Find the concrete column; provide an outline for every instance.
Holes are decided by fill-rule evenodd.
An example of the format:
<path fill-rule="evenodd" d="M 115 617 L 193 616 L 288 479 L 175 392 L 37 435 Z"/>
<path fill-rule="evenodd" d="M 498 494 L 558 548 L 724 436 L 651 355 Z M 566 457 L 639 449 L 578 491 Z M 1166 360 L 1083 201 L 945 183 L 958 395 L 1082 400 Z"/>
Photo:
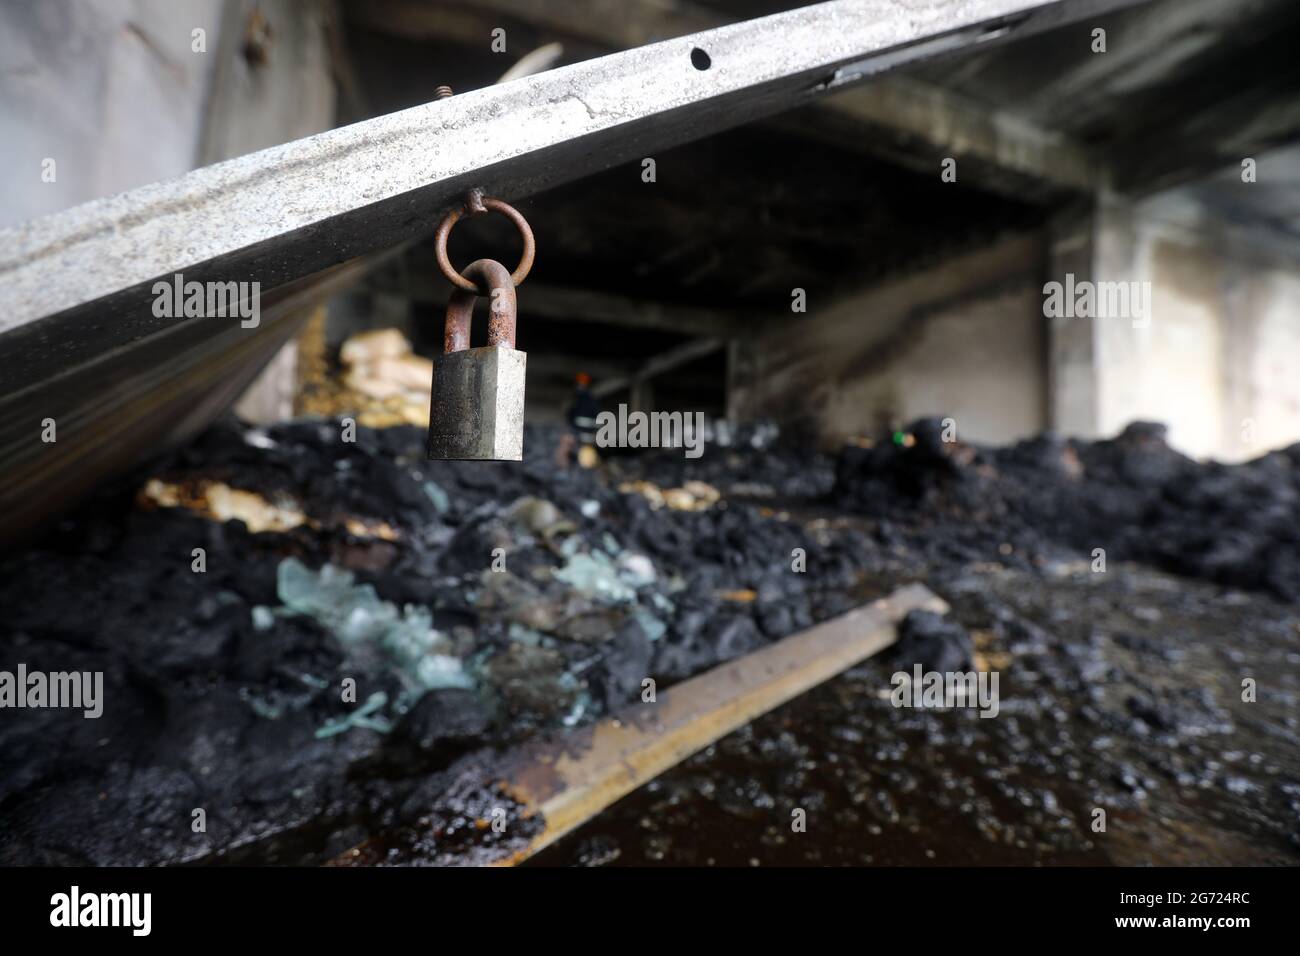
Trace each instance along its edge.
<path fill-rule="evenodd" d="M 1168 426 L 1170 444 L 1191 456 L 1237 460 L 1300 439 L 1300 272 L 1300 265 L 1263 223 L 1221 222 L 1187 194 L 1176 191 L 1134 203 L 1103 194 L 1091 210 L 1056 224 L 1048 281 L 1092 282 L 1096 302 L 1116 288 L 1145 297 L 1145 310 L 1049 319 L 1050 421 L 1062 433 L 1092 438 L 1113 436 L 1134 420 L 1155 420 Z"/>
<path fill-rule="evenodd" d="M 1097 360 L 1097 329 L 1093 318 L 1044 315 L 1048 330 L 1048 425 L 1063 435 L 1086 438 L 1097 437 L 1100 425 L 1100 385 Z M 1047 273 L 1043 283 L 1056 282 L 1064 284 L 1072 274 L 1075 282 L 1093 279 L 1095 214 L 1089 205 L 1062 212 L 1050 223 Z"/>

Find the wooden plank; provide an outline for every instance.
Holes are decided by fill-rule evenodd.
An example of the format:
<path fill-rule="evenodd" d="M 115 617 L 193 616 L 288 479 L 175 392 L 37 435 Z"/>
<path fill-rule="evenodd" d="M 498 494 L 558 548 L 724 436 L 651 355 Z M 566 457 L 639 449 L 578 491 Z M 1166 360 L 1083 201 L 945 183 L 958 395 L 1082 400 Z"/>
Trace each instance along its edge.
<path fill-rule="evenodd" d="M 515 865 L 551 844 L 649 780 L 746 723 L 893 644 L 896 638 L 896 624 L 911 610 L 924 609 L 946 614 L 948 605 L 922 585 L 914 583 L 885 597 L 680 683 L 657 695 L 657 702 L 639 704 L 582 731 L 578 747 L 573 736 L 518 750 L 503 763 L 502 789 L 546 821 L 544 830 L 527 846 L 496 865 Z"/>

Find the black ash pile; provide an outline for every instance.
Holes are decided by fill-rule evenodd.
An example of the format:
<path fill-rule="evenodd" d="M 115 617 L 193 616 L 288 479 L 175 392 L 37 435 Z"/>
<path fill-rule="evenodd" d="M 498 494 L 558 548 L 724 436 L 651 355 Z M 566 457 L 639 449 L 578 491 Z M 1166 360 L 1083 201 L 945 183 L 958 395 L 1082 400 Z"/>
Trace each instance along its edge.
<path fill-rule="evenodd" d="M 1047 435 L 998 450 L 944 441 L 941 421 L 932 419 L 915 422 L 899 442 L 885 441 L 868 448 L 847 447 L 837 462 L 833 499 L 841 505 L 884 521 L 905 515 L 910 540 L 919 533 L 929 537 L 931 550 L 943 542 L 964 558 L 1002 557 L 1045 553 L 1062 546 L 1088 556 L 1101 547 L 1109 560 L 1139 560 L 1178 574 L 1241 588 L 1265 591 L 1287 602 L 1300 601 L 1300 443 L 1239 465 L 1197 462 L 1168 447 L 1163 425 L 1135 422 L 1113 440 L 1083 442 Z"/>
<path fill-rule="evenodd" d="M 538 865 L 1134 865 L 1293 865 L 1300 857 L 1300 612 L 1295 589 L 1298 447 L 1237 466 L 1196 463 L 1168 449 L 1159 426 L 1136 424 L 1112 442 L 1080 443 L 1044 437 L 1002 450 L 943 443 L 941 422 L 921 421 L 866 448 L 849 447 L 837 458 L 834 487 L 818 508 L 800 508 L 806 524 L 843 526 L 852 510 L 876 563 L 870 581 L 921 578 L 953 606 L 947 618 L 916 612 L 903 623 L 899 645 L 743 728 L 625 799 L 568 841 L 543 852 Z M 983 719 L 973 708 L 899 709 L 891 704 L 892 672 L 919 664 L 924 670 L 993 672 L 1001 677 L 998 719 Z M 807 833 L 791 835 L 792 810 L 807 813 Z M 747 461 L 735 477 L 762 475 L 761 462 Z"/>
<path fill-rule="evenodd" d="M 378 831 L 415 825 L 424 859 L 441 860 L 472 844 L 507 798 L 473 782 L 496 748 L 584 723 L 638 698 L 645 676 L 665 685 L 830 617 L 909 580 L 924 580 L 961 608 L 975 602 L 970 567 L 992 562 L 1034 574 L 1106 547 L 1109 561 L 1147 560 L 1193 575 L 1295 598 L 1297 449 L 1234 468 L 1196 464 L 1175 454 L 1146 426 L 1094 445 L 1042 439 L 995 452 L 940 442 L 936 423 L 916 423 L 901 442 L 847 449 L 837 460 L 773 444 L 770 428 L 718 436 L 697 462 L 673 453 L 615 459 L 598 472 L 554 467 L 554 433 L 530 429 L 523 464 L 426 462 L 418 428 L 361 429 L 346 443 L 336 421 L 256 429 L 222 424 L 148 473 L 107 491 L 0 570 L 0 667 L 104 672 L 104 716 L 94 721 L 59 710 L 6 711 L 0 727 L 0 861 L 7 863 L 321 862 Z M 1003 644 L 1051 643 L 1050 636 L 991 598 L 977 609 Z M 1087 696 L 1089 678 L 1073 665 L 1055 668 Z M 538 821 L 512 819 L 508 839 L 523 841 Z"/>
<path fill-rule="evenodd" d="M 325 860 L 375 830 L 429 815 L 432 795 L 452 783 L 438 775 L 470 751 L 584 723 L 638 696 L 645 676 L 669 683 L 846 609 L 863 548 L 851 539 L 816 548 L 801 527 L 702 496 L 697 511 L 670 507 L 580 469 L 561 471 L 553 465 L 554 434 L 529 432 L 529 461 L 517 465 L 424 462 L 419 428 L 358 429 L 355 442 L 343 442 L 339 423 L 294 423 L 265 431 L 222 424 L 151 472 L 101 496 L 4 566 L 0 600 L 7 610 L 0 640 L 0 662 L 48 671 L 104 672 L 104 715 L 94 721 L 60 710 L 7 711 L 0 725 L 0 860 L 9 863 L 155 863 L 206 859 Z M 503 800 L 485 793 L 477 813 L 451 814 L 450 829 L 478 826 Z M 789 573 L 794 549 L 806 552 L 808 574 Z"/>

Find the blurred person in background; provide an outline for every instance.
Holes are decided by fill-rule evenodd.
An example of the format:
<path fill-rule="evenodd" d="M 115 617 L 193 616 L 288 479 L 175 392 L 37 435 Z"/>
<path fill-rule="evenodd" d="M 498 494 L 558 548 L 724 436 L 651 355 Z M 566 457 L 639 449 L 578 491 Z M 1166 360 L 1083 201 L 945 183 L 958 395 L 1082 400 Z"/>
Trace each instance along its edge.
<path fill-rule="evenodd" d="M 557 449 L 557 460 L 561 467 L 568 468 L 576 448 L 578 464 L 584 468 L 593 468 L 600 460 L 595 448 L 595 437 L 600 404 L 591 391 L 592 377 L 583 371 L 575 375 L 575 388 L 574 399 L 566 414 L 569 430 L 562 438 Z"/>

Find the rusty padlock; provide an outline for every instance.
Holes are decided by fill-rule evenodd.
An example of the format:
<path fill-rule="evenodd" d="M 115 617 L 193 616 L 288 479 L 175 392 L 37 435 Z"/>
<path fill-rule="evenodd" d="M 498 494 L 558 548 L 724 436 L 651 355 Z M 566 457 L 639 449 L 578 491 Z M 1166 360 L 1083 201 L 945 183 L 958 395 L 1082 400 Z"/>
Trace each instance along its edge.
<path fill-rule="evenodd" d="M 428 459 L 487 460 L 522 461 L 525 388 L 526 353 L 515 349 L 516 295 L 511 273 L 496 260 L 480 259 L 470 264 L 460 275 L 488 287 L 490 308 L 487 347 L 469 348 L 471 323 L 477 292 L 456 288 L 449 301 L 444 327 L 444 354 L 434 357 L 428 450 Z"/>

